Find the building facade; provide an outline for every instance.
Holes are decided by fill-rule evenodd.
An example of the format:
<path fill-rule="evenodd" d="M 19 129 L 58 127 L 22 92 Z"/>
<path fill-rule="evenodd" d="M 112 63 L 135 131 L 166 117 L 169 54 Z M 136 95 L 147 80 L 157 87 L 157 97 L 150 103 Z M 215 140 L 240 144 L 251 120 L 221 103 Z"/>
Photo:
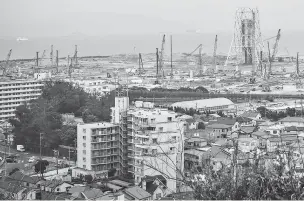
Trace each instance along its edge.
<path fill-rule="evenodd" d="M 33 99 L 36 99 L 41 95 L 43 86 L 44 86 L 42 82 L 37 80 L 8 80 L 6 81 L 0 81 L 0 121 L 5 121 L 15 116 L 15 111 L 18 106 L 27 102 Z"/>
<path fill-rule="evenodd" d="M 122 161 L 121 157 L 122 155 L 121 138 L 120 133 L 119 126 L 111 123 L 105 122 L 100 122 L 96 123 L 78 124 L 77 127 L 77 166 L 84 169 L 96 171 L 95 172 L 96 175 L 102 174 L 107 171 L 114 168 L 119 175 L 121 171 L 121 165 Z"/>
<path fill-rule="evenodd" d="M 184 121 L 178 120 L 176 113 L 166 109 L 154 108 L 150 107 L 146 108 L 141 107 L 128 110 L 128 137 L 129 145 L 128 149 L 129 163 L 129 167 L 128 171 L 134 175 L 135 184 L 139 184 L 144 176 L 149 175 L 149 176 L 162 175 L 167 179 L 167 186 L 172 192 L 176 192 L 177 184 L 176 180 L 183 171 L 184 167 L 183 163 L 184 159 L 183 153 L 184 139 Z"/>

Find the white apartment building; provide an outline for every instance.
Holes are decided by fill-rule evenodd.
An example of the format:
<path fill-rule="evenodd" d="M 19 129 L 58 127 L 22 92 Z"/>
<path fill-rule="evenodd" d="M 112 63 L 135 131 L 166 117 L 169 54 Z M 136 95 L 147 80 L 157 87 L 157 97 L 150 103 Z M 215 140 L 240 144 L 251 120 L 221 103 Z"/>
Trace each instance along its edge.
<path fill-rule="evenodd" d="M 183 173 L 184 155 L 183 157 L 184 129 L 184 121 L 177 120 L 177 114 L 166 109 L 156 108 L 151 108 L 152 104 L 143 103 L 141 107 L 128 110 L 128 140 L 130 144 L 128 148 L 129 162 L 129 170 L 134 176 L 135 184 L 139 184 L 142 178 L 147 175 L 151 176 L 162 175 L 167 179 L 167 188 L 173 192 L 176 192 L 177 186 L 176 178 L 179 178 L 179 173 Z M 142 107 L 146 105 L 146 109 Z"/>
<path fill-rule="evenodd" d="M 42 91 L 43 84 L 41 81 L 35 80 L 9 80 L 1 81 L 0 79 L 0 121 L 5 121 L 15 116 L 15 113 L 16 107 L 24 103 L 33 99 L 36 99 L 41 95 Z"/>
<path fill-rule="evenodd" d="M 85 92 L 89 93 L 94 94 L 94 93 L 103 95 L 108 93 L 116 89 L 116 88 L 115 84 L 108 82 L 110 81 L 99 79 L 91 79 L 89 80 L 73 80 L 72 82 L 80 87 L 84 89 Z"/>
<path fill-rule="evenodd" d="M 115 168 L 119 174 L 121 170 L 121 158 L 122 152 L 120 140 L 119 127 L 111 123 L 105 122 L 94 122 L 96 123 L 77 124 L 77 166 L 84 169 L 91 170 L 95 171 L 96 175 L 101 174 L 113 168 Z"/>

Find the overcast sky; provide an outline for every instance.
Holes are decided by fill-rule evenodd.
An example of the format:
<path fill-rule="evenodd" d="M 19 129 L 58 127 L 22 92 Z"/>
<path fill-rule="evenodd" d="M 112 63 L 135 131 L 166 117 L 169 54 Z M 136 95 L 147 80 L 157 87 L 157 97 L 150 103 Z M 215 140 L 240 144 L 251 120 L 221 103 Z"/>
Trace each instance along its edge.
<path fill-rule="evenodd" d="M 304 0 L 1 0 L 0 13 L 0 36 L 22 36 L 26 37 L 37 36 L 64 36 L 77 32 L 88 35 L 129 34 L 139 34 L 168 32 L 175 33 L 181 33 L 187 30 L 199 30 L 204 33 L 226 32 L 230 33 L 233 31 L 234 15 L 237 7 L 258 7 L 260 12 L 260 19 L 262 32 L 272 31 L 280 28 L 286 32 L 299 31 L 304 30 L 303 26 L 304 12 Z"/>

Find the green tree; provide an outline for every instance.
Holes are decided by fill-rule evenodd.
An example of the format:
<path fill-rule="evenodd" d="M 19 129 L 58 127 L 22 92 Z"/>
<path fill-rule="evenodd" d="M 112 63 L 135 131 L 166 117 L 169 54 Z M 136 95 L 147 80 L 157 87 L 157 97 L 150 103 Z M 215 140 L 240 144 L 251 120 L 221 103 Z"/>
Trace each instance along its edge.
<path fill-rule="evenodd" d="M 36 173 L 40 173 L 42 176 L 43 179 L 43 175 L 46 169 L 49 164 L 50 163 L 46 160 L 39 160 L 35 165 L 35 171 Z"/>
<path fill-rule="evenodd" d="M 13 175 L 14 173 L 20 171 L 20 169 L 19 168 L 16 168 L 12 169 L 12 170 L 9 174 L 9 176 Z"/>
<path fill-rule="evenodd" d="M 205 129 L 205 126 L 203 122 L 199 122 L 198 125 L 198 129 Z"/>
<path fill-rule="evenodd" d="M 92 183 L 93 179 L 92 175 L 89 174 L 84 176 L 84 180 L 88 183 Z"/>

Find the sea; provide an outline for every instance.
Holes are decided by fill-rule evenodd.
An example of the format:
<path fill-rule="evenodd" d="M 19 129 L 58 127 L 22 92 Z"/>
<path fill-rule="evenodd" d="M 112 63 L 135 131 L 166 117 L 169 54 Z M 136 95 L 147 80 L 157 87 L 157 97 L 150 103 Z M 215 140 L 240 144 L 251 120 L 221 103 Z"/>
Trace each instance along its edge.
<path fill-rule="evenodd" d="M 161 49 L 162 39 L 163 33 L 158 33 L 156 34 L 138 34 L 128 35 L 116 34 L 99 36 L 74 35 L 59 37 L 37 37 L 19 36 L 29 39 L 27 40 L 17 41 L 17 37 L 0 37 L 0 60 L 5 60 L 10 49 L 12 49 L 11 60 L 18 59 L 34 59 L 38 51 L 40 56 L 45 49 L 46 51 L 46 58 L 50 55 L 51 45 L 53 45 L 54 55 L 57 49 L 59 52 L 59 57 L 73 56 L 76 44 L 78 47 L 78 56 L 105 56 L 121 54 L 148 53 L 155 53 L 157 48 Z M 233 35 L 228 33 L 187 33 L 183 34 L 172 34 L 172 49 L 173 53 L 191 53 L 199 44 L 203 45 L 202 53 L 213 55 L 215 35 L 218 34 L 217 54 L 222 55 L 226 55 L 228 54 Z M 296 52 L 303 52 L 304 56 L 304 44 L 302 39 L 303 33 L 290 33 L 286 36 L 282 30 L 282 35 L 279 43 L 278 54 L 287 56 L 288 54 L 296 56 Z M 171 43 L 170 42 L 170 36 L 166 34 L 166 39 L 164 48 L 165 54 L 170 54 Z M 273 38 L 270 42 L 271 48 L 275 42 Z"/>

